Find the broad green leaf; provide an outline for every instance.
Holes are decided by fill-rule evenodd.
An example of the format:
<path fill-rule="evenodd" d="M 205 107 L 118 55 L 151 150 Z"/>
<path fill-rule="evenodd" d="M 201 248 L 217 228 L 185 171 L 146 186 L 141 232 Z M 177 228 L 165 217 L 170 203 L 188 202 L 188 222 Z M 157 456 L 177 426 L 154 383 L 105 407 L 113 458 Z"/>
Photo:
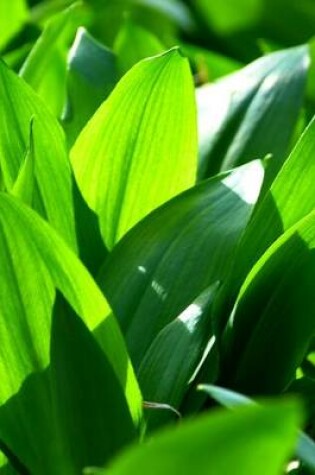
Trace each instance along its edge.
<path fill-rule="evenodd" d="M 123 25 L 118 34 L 114 46 L 114 50 L 117 55 L 117 62 L 120 74 L 123 75 L 135 64 L 144 58 L 156 55 L 163 52 L 166 48 L 161 43 L 153 34 L 133 22 L 128 18 Z"/>
<path fill-rule="evenodd" d="M 196 173 L 196 138 L 194 88 L 188 62 L 176 48 L 162 55 L 142 61 L 132 68 L 120 81 L 110 96 L 97 111 L 79 136 L 71 152 L 71 157 L 74 173 L 79 187 L 87 203 L 99 216 L 102 235 L 109 250 L 132 227 L 152 210 L 194 184 Z"/>
<path fill-rule="evenodd" d="M 302 102 L 304 88 L 309 61 L 308 46 L 302 46 L 270 54 L 257 60 L 239 71 L 213 84 L 206 85 L 197 90 L 197 98 L 199 118 L 199 149 L 200 153 L 199 178 L 210 176 L 221 170 L 226 170 L 253 159 L 262 159 L 268 154 L 273 154 L 267 172 L 268 184 L 272 180 L 279 169 L 286 156 Z"/>
<path fill-rule="evenodd" d="M 66 61 L 69 44 L 82 17 L 82 5 L 79 3 L 75 3 L 65 10 L 55 15 L 49 20 L 42 33 L 27 57 L 20 71 L 21 77 L 32 86 L 32 87 L 41 97 L 56 117 L 60 117 L 65 99 L 66 67 Z"/>
<path fill-rule="evenodd" d="M 59 232 L 72 247 L 76 248 L 71 183 L 71 171 L 66 152 L 63 133 L 57 121 L 50 113 L 32 89 L 21 79 L 11 71 L 4 63 L 0 62 L 0 130 L 2 131 L 0 141 L 0 165 L 3 184 L 6 190 L 11 190 L 17 179 L 29 147 L 30 124 L 33 120 L 33 127 L 32 127 L 35 175 L 35 187 L 33 199 L 33 205 Z"/>
<path fill-rule="evenodd" d="M 315 307 L 313 285 L 315 274 L 314 250 L 315 246 L 315 214 L 312 212 L 281 236 L 256 263 L 245 280 L 230 318 L 224 336 L 223 375 L 224 381 L 241 391 L 247 393 L 272 393 L 283 391 L 295 377 L 295 372 L 305 356 L 311 340 L 315 333 Z"/>
<path fill-rule="evenodd" d="M 205 384 L 207 385 L 201 385 L 197 388 L 205 392 L 220 404 L 228 408 L 235 409 L 241 405 L 258 404 L 253 400 L 244 395 L 228 389 L 213 385 Z M 310 470 L 315 471 L 315 443 L 310 437 L 299 430 L 299 436 L 296 453 L 299 458 Z"/>
<path fill-rule="evenodd" d="M 117 450 L 125 443 L 135 437 L 141 416 L 141 398 L 125 346 L 114 317 L 109 315 L 109 308 L 103 296 L 83 266 L 54 230 L 31 210 L 9 195 L 0 193 L 0 256 L 1 268 L 0 291 L 0 338 L 1 342 L 0 361 L 0 438 L 23 465 L 32 473 L 61 474 L 77 474 L 85 463 L 99 463 L 100 459 L 107 460 L 110 452 Z M 108 431 L 107 436 L 111 441 L 111 446 L 100 446 L 99 436 Z M 57 302 L 52 316 L 56 288 L 62 296 Z M 73 418 L 76 414 L 76 440 L 73 440 Z M 118 403 L 117 411 L 112 409 L 113 399 Z M 71 384 L 65 385 L 67 379 L 71 380 Z M 76 441 L 76 450 L 72 449 Z M 100 417 L 97 423 L 96 414 Z"/>
<path fill-rule="evenodd" d="M 99 282 L 119 321 L 127 342 L 131 357 L 136 367 L 138 367 L 147 349 L 162 328 L 179 315 L 199 294 L 216 281 L 222 282 L 226 277 L 239 239 L 249 220 L 253 206 L 258 196 L 263 177 L 263 170 L 260 162 L 254 162 L 236 170 L 205 182 L 180 195 L 154 212 L 135 227 L 114 249 L 107 259 L 100 274 Z"/>
<path fill-rule="evenodd" d="M 222 292 L 216 313 L 217 326 L 219 331 L 224 327 L 239 290 L 247 274 L 255 263 L 268 247 L 285 231 L 305 216 L 315 208 L 314 184 L 315 176 L 315 167 L 313 157 L 315 153 L 315 121 L 312 122 L 303 134 L 296 146 L 284 164 L 268 193 L 264 196 L 264 200 L 260 202 L 238 248 L 234 267 Z"/>
<path fill-rule="evenodd" d="M 113 52 L 94 39 L 83 27 L 80 27 L 77 32 L 75 40 L 69 52 L 67 63 L 67 98 L 66 105 L 62 118 L 64 127 L 66 131 L 68 139 L 68 143 L 72 145 L 80 131 L 96 110 L 107 97 L 114 87 L 118 78 L 116 62 L 116 58 Z"/>
<path fill-rule="evenodd" d="M 0 1 L 0 49 L 2 49 L 6 44 L 21 28 L 28 18 L 28 11 L 27 4 L 25 0 L 12 0 L 8 1 Z"/>
<path fill-rule="evenodd" d="M 207 289 L 174 320 L 162 329 L 146 352 L 139 369 L 138 379 L 145 400 L 168 404 L 178 409 L 188 387 L 189 382 L 201 360 L 209 339 L 213 334 L 211 322 L 211 306 L 219 285 L 218 281 Z M 158 424 L 172 414 L 159 411 L 151 411 L 148 415 L 150 426 Z"/>
<path fill-rule="evenodd" d="M 292 453 L 297 436 L 297 429 L 301 422 L 300 409 L 296 403 L 288 402 L 270 402 L 264 406 L 252 406 L 240 408 L 234 412 L 219 410 L 184 423 L 176 428 L 155 434 L 155 438 L 142 445 L 131 448 L 120 456 L 104 471 L 93 470 L 86 472 L 91 474 L 126 475 L 131 473 L 157 475 L 163 474 L 170 475 L 175 471 L 183 475 L 189 475 L 194 472 L 203 475 L 211 473 L 218 475 L 223 475 L 235 473 L 239 475 L 279 475 L 283 470 L 288 459 Z"/>

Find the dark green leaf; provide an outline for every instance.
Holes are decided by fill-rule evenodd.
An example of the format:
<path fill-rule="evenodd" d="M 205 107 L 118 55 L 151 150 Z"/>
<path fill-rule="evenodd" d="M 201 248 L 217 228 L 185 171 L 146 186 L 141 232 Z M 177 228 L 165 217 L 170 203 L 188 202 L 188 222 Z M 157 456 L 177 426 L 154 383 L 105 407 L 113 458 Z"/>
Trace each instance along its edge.
<path fill-rule="evenodd" d="M 253 205 L 258 196 L 263 176 L 263 171 L 260 162 L 254 162 L 232 172 L 205 182 L 174 199 L 153 213 L 132 230 L 115 248 L 105 263 L 99 281 L 122 327 L 133 362 L 138 367 L 148 347 L 161 329 L 184 310 L 203 290 L 216 281 L 224 281 L 231 264 L 236 245 L 250 217 Z"/>

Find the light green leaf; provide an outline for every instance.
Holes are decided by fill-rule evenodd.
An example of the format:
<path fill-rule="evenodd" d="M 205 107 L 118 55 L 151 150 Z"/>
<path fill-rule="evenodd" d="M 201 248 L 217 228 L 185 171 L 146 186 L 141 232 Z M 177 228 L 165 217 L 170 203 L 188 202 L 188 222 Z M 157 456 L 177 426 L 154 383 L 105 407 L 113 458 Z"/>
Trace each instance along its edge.
<path fill-rule="evenodd" d="M 29 147 L 30 124 L 33 119 L 33 129 L 35 180 L 33 203 L 34 208 L 42 214 L 59 232 L 72 247 L 76 249 L 76 239 L 75 234 L 72 198 L 71 171 L 65 147 L 65 142 L 62 130 L 57 121 L 49 112 L 39 98 L 27 84 L 10 70 L 4 63 L 0 62 L 0 130 L 2 131 L 0 141 L 0 165 L 3 184 L 6 190 L 11 190 L 17 178 Z"/>
<path fill-rule="evenodd" d="M 71 152 L 71 158 L 75 176 L 81 191 L 88 204 L 99 216 L 102 235 L 109 250 L 132 227 L 152 210 L 194 184 L 196 172 L 196 138 L 194 88 L 188 62 L 176 49 L 155 58 L 144 60 L 132 68 L 120 81 L 109 98 L 98 110 L 79 136 Z"/>
<path fill-rule="evenodd" d="M 30 126 L 30 131 L 29 146 L 27 150 L 25 159 L 21 166 L 19 173 L 15 182 L 11 190 L 12 195 L 22 200 L 22 201 L 30 206 L 32 206 L 34 190 L 35 178 L 34 173 L 35 169 L 35 165 L 34 161 L 35 157 L 34 149 L 33 126 L 33 119 L 31 119 Z"/>
<path fill-rule="evenodd" d="M 0 291 L 0 375 L 1 379 L 0 396 L 0 438 L 30 473 L 64 474 L 75 475 L 87 463 L 99 463 L 101 458 L 105 462 L 111 453 L 136 436 L 141 417 L 141 398 L 126 349 L 117 324 L 103 296 L 83 266 L 52 228 L 27 207 L 8 195 L 0 193 L 0 256 L 1 268 Z M 100 447 L 99 439 L 105 432 L 112 445 Z M 62 295 L 60 304 L 59 296 L 52 317 L 56 288 Z M 117 410 L 112 409 L 112 400 L 118 402 Z M 73 439 L 74 418 L 77 438 Z M 71 380 L 71 384 L 64 384 L 66 379 Z"/>
<path fill-rule="evenodd" d="M 257 60 L 236 73 L 226 77 L 216 83 L 204 86 L 197 90 L 197 95 L 199 122 L 199 145 L 200 153 L 199 178 L 210 176 L 221 170 L 227 170 L 253 159 L 262 159 L 268 154 L 273 154 L 267 172 L 268 183 L 270 183 L 285 159 L 301 106 L 309 60 L 308 46 L 302 46 L 270 54 Z"/>
<path fill-rule="evenodd" d="M 114 46 L 114 50 L 117 55 L 117 62 L 120 74 L 123 75 L 135 64 L 144 58 L 156 55 L 163 52 L 166 48 L 161 43 L 153 34 L 133 22 L 128 18 L 123 25 L 118 34 Z"/>
<path fill-rule="evenodd" d="M 138 367 L 147 349 L 160 330 L 183 311 L 199 294 L 216 281 L 224 281 L 230 267 L 237 243 L 250 217 L 253 206 L 258 196 L 263 177 L 263 170 L 260 162 L 254 162 L 234 171 L 205 182 L 180 195 L 150 215 L 137 226 L 119 243 L 108 257 L 100 274 L 99 282 L 117 317 L 126 338 L 131 357 L 136 367 Z"/>
<path fill-rule="evenodd" d="M 2 49 L 6 44 L 20 29 L 26 21 L 28 17 L 28 10 L 27 5 L 25 0 L 12 0 L 8 1 L 0 1 L 0 49 Z"/>
<path fill-rule="evenodd" d="M 40 96 L 56 117 L 60 117 L 65 100 L 66 66 L 66 61 L 69 43 L 74 35 L 77 27 L 83 19 L 82 4 L 76 2 L 67 9 L 57 14 L 50 19 L 44 29 L 25 61 L 20 71 L 21 77 L 32 86 L 32 87 Z"/>
<path fill-rule="evenodd" d="M 77 32 L 75 40 L 69 52 L 67 63 L 67 100 L 62 119 L 67 135 L 69 144 L 72 145 L 80 131 L 96 110 L 107 97 L 114 87 L 118 78 L 116 62 L 116 57 L 113 52 L 94 39 L 83 27 L 80 27 Z"/>
<path fill-rule="evenodd" d="M 90 474 L 127 475 L 131 473 L 157 475 L 163 474 L 172 475 L 175 471 L 183 475 L 190 475 L 190 473 L 223 475 L 235 473 L 239 475 L 280 475 L 294 448 L 297 436 L 297 429 L 301 421 L 299 406 L 295 403 L 289 402 L 271 402 L 262 407 L 256 406 L 243 407 L 233 412 L 219 410 L 182 424 L 177 428 L 161 432 L 155 435 L 154 439 L 142 445 L 130 449 L 118 457 L 114 463 L 104 471 L 93 470 L 86 472 Z"/>
<path fill-rule="evenodd" d="M 211 308 L 219 283 L 217 282 L 207 289 L 174 320 L 163 328 L 157 336 L 147 351 L 140 366 L 138 377 L 142 392 L 145 400 L 168 404 L 178 409 L 187 390 L 190 379 L 201 360 L 210 337 L 213 333 L 211 326 Z M 150 427 L 157 425 L 173 414 L 160 411 L 152 411 L 147 414 Z"/>
<path fill-rule="evenodd" d="M 244 395 L 228 389 L 213 385 L 205 384 L 207 385 L 199 385 L 198 389 L 207 393 L 212 398 L 220 404 L 228 408 L 234 409 L 241 405 L 258 404 L 253 400 Z M 299 437 L 296 452 L 298 458 L 310 469 L 314 471 L 315 469 L 315 443 L 308 435 L 300 431 L 299 432 Z"/>

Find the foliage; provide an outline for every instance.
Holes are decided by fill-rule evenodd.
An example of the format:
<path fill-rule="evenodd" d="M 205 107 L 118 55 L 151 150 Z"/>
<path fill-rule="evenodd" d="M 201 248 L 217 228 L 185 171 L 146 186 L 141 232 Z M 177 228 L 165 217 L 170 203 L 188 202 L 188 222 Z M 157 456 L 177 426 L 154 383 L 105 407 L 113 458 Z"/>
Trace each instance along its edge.
<path fill-rule="evenodd" d="M 217 2 L 182 0 L 11 0 L 0 5 L 0 474 L 58 475 L 97 474 L 260 474 L 315 474 L 315 291 L 315 169 L 314 4 L 306 0 L 224 0 Z"/>

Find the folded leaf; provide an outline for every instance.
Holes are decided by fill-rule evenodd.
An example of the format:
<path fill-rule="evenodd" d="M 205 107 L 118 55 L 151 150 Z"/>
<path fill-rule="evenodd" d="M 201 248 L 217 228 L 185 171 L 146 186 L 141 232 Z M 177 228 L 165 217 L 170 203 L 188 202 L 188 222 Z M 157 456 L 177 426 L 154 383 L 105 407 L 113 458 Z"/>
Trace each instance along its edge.
<path fill-rule="evenodd" d="M 90 207 L 98 214 L 103 237 L 109 250 L 133 226 L 148 213 L 177 194 L 194 184 L 196 172 L 196 136 L 194 90 L 188 61 L 182 57 L 178 50 L 174 49 L 160 56 L 140 62 L 123 77 L 107 100 L 98 110 L 79 136 L 71 152 L 72 164 L 79 188 Z"/>
<path fill-rule="evenodd" d="M 211 326 L 211 308 L 219 283 L 217 282 L 207 289 L 173 321 L 161 330 L 147 351 L 140 366 L 138 377 L 142 392 L 145 400 L 168 404 L 178 409 L 187 390 L 191 378 L 201 360 L 209 340 L 213 333 Z M 155 426 L 173 414 L 160 411 L 149 411 L 148 418 L 150 427 Z"/>

